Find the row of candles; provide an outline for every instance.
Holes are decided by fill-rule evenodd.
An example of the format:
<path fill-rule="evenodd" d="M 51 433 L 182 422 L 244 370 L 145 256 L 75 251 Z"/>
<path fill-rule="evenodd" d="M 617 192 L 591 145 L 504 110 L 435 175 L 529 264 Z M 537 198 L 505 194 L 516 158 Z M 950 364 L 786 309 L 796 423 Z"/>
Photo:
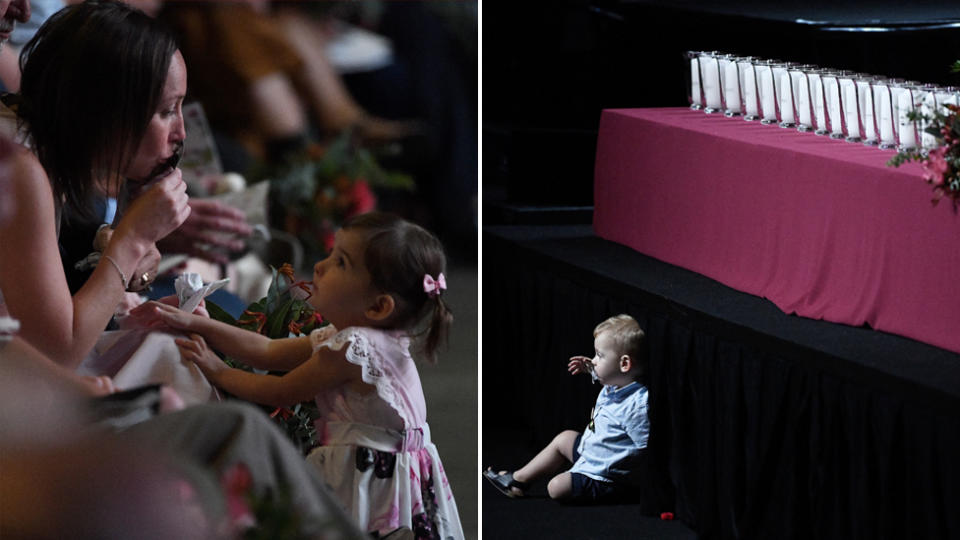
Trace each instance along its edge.
<path fill-rule="evenodd" d="M 936 137 L 924 132 L 925 122 L 910 120 L 909 113 L 915 110 L 930 118 L 935 109 L 946 115 L 945 104 L 959 104 L 960 90 L 953 87 L 943 87 L 899 79 L 820 67 L 812 65 L 724 54 L 718 52 L 688 51 L 686 55 L 688 100 L 692 109 L 779 126 L 888 149 L 908 150 L 917 149 L 929 150 L 937 146 Z"/>

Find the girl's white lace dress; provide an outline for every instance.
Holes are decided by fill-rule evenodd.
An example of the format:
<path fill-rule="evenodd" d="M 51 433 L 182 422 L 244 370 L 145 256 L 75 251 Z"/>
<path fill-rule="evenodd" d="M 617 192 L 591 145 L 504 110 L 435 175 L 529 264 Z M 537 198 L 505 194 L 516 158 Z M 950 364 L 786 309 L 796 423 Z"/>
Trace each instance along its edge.
<path fill-rule="evenodd" d="M 455 501 L 426 421 L 426 406 L 417 369 L 409 351 L 410 339 L 401 331 L 384 331 L 372 328 L 352 327 L 339 331 L 330 326 L 313 331 L 310 336 L 314 351 L 324 347 L 336 350 L 346 349 L 346 360 L 363 368 L 363 381 L 375 387 L 376 391 L 365 395 L 341 388 L 315 396 L 321 417 L 316 425 L 321 446 L 313 450 L 308 457 L 363 530 L 382 534 L 403 527 L 411 529 L 417 539 L 462 539 L 463 534 Z"/>

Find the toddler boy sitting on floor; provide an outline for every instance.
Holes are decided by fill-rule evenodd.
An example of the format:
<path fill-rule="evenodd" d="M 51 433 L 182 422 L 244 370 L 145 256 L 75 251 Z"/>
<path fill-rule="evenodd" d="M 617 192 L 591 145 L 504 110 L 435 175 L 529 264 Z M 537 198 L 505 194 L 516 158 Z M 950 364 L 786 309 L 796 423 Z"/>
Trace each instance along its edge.
<path fill-rule="evenodd" d="M 642 348 L 645 334 L 633 318 L 625 314 L 612 317 L 600 323 L 594 330 L 595 355 L 592 359 L 581 356 L 572 357 L 567 367 L 571 374 L 589 373 L 604 385 L 597 399 L 589 424 L 582 433 L 571 430 L 561 432 L 525 466 L 512 472 L 496 472 L 489 468 L 482 474 L 500 491 L 510 497 L 523 496 L 532 482 L 551 474 L 572 463 L 570 470 L 556 475 L 549 482 L 547 488 L 551 498 L 569 502 L 586 503 L 612 502 L 627 499 L 636 493 L 642 469 L 639 465 L 646 447 L 649 434 L 648 391 L 641 381 L 646 369 L 646 357 Z"/>

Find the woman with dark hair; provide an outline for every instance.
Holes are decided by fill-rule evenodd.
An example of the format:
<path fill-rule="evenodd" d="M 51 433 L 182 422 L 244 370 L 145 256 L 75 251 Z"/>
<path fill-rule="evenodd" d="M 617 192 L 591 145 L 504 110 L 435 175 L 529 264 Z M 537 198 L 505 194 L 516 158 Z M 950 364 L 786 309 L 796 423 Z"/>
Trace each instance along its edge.
<path fill-rule="evenodd" d="M 364 538 L 296 448 L 259 409 L 236 403 L 203 404 L 146 418 L 156 412 L 155 391 L 148 388 L 91 401 L 90 396 L 111 392 L 109 381 L 80 379 L 72 369 L 95 343 L 134 272 L 156 241 L 181 223 L 189 212 L 181 176 L 165 163 L 184 136 L 180 105 L 186 86 L 184 62 L 163 30 L 142 14 L 116 2 L 90 1 L 58 12 L 28 45 L 20 107 L 24 139 L 36 152 L 0 137 L 0 287 L 8 302 L 0 302 L 0 453 L 4 456 L 1 529 L 10 537 L 141 538 L 216 538 L 242 534 L 253 518 L 244 497 L 280 504 L 289 521 L 273 512 L 270 520 L 254 524 L 266 535 L 270 526 L 307 538 Z M 86 196 L 99 190 L 116 193 L 129 183 L 146 186 L 121 219 L 94 274 L 74 297 L 70 296 L 57 251 L 59 215 L 74 204 L 81 213 Z M 0 0 L 0 19 L 9 3 Z"/>
<path fill-rule="evenodd" d="M 14 102 L 19 126 L 18 139 L 26 147 L 19 147 L 12 161 L 13 195 L 18 202 L 11 220 L 0 226 L 0 285 L 7 310 L 21 322 L 20 336 L 47 356 L 68 367 L 76 367 L 91 350 L 132 282 L 148 282 L 160 257 L 154 243 L 178 227 L 190 213 L 181 172 L 169 164 L 185 137 L 181 106 L 186 90 L 186 67 L 172 36 L 159 22 L 120 2 L 90 1 L 65 8 L 52 16 L 26 45 L 21 59 L 22 76 L 20 97 Z M 141 192 L 123 213 L 90 280 L 71 297 L 60 259 L 58 240 L 61 214 L 84 215 L 94 194 L 116 196 L 129 187 Z"/>

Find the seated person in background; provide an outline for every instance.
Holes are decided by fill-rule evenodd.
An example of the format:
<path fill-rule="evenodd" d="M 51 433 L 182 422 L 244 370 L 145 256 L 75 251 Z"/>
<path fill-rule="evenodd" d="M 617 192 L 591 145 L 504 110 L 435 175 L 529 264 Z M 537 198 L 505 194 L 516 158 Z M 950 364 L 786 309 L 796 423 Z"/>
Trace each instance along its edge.
<path fill-rule="evenodd" d="M 114 431 L 102 420 L 97 396 L 112 389 L 96 386 L 101 380 L 80 381 L 73 373 L 55 364 L 19 338 L 0 333 L 0 498 L 0 529 L 7 538 L 59 538 L 69 531 L 70 538 L 112 538 L 177 539 L 240 538 L 248 527 L 257 527 L 261 538 L 280 532 L 300 538 L 362 539 L 366 537 L 342 510 L 321 479 L 292 444 L 258 409 L 238 403 L 197 405 L 181 411 L 164 413 Z M 269 519 L 260 523 L 246 496 L 284 501 L 284 507 Z"/>
<path fill-rule="evenodd" d="M 157 16 L 176 30 L 185 57 L 194 74 L 192 92 L 203 104 L 213 126 L 241 143 L 249 155 L 275 162 L 282 159 L 288 152 L 300 150 L 308 140 L 311 124 L 321 131 L 322 135 L 335 134 L 348 127 L 354 127 L 358 135 L 372 141 L 389 141 L 410 135 L 418 129 L 409 123 L 377 118 L 370 115 L 354 100 L 321 49 L 294 39 L 289 30 L 282 27 L 272 10 L 270 0 L 252 0 L 243 2 L 175 1 L 165 1 Z"/>
<path fill-rule="evenodd" d="M 646 359 L 642 346 L 645 334 L 633 318 L 624 314 L 603 321 L 594 329 L 595 356 L 591 359 L 577 355 L 569 360 L 568 369 L 572 374 L 589 373 L 604 385 L 597 399 L 590 422 L 583 433 L 567 430 L 560 433 L 538 454 L 523 467 L 511 473 L 506 471 L 495 472 L 489 467 L 482 475 L 508 497 L 522 497 L 532 482 L 553 474 L 565 466 L 573 464 L 569 470 L 552 477 L 547 486 L 550 498 L 579 503 L 600 503 L 629 499 L 636 491 L 642 470 L 638 466 L 647 445 L 649 430 L 647 389 L 641 382 L 645 371 Z"/>
<path fill-rule="evenodd" d="M 32 36 L 38 26 L 52 13 L 63 7 L 63 0 L 7 0 L 8 6 L 4 19 L 0 24 L 0 28 L 9 35 L 8 40 L 0 46 L 0 90 L 15 92 L 19 90 L 20 74 L 18 59 L 20 49 Z"/>

